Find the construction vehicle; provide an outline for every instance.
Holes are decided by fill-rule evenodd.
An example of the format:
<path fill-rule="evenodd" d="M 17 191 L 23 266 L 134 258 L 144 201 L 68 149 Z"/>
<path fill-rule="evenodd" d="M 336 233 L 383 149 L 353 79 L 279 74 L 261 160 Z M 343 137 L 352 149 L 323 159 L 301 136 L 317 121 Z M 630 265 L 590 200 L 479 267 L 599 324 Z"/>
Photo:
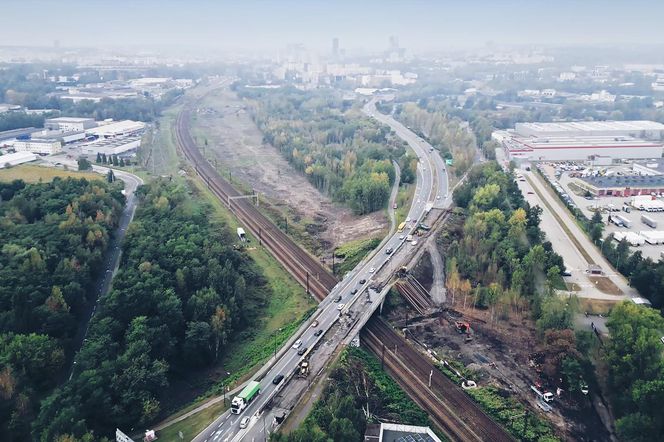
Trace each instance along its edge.
<path fill-rule="evenodd" d="M 542 392 L 535 386 L 531 384 L 531 388 L 537 395 L 537 396 L 544 400 L 546 402 L 552 402 L 554 399 L 554 394 L 548 391 Z"/>
<path fill-rule="evenodd" d="M 297 377 L 304 378 L 305 378 L 309 375 L 310 365 L 308 359 L 304 358 L 303 358 L 298 365 L 297 373 Z"/>
<path fill-rule="evenodd" d="M 247 406 L 260 392 L 260 386 L 259 382 L 251 381 L 247 385 L 237 396 L 232 399 L 231 406 L 231 412 L 234 414 L 240 414 Z"/>
<path fill-rule="evenodd" d="M 470 334 L 471 332 L 471 328 L 469 323 L 468 322 L 460 321 L 455 321 L 455 328 L 459 334 Z"/>

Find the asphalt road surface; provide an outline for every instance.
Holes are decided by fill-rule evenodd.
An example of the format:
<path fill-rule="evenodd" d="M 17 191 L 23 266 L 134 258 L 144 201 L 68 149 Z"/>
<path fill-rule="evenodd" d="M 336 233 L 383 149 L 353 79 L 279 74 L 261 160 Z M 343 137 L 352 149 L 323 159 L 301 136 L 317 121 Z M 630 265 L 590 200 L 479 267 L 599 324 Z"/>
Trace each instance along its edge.
<path fill-rule="evenodd" d="M 452 196 L 448 194 L 448 182 L 444 161 L 436 151 L 427 143 L 394 119 L 376 111 L 374 99 L 362 109 L 366 114 L 391 127 L 395 133 L 409 144 L 420 160 L 417 173 L 417 184 L 415 196 L 408 215 L 409 222 L 404 232 L 396 232 L 377 250 L 361 263 L 340 282 L 320 305 L 313 316 L 318 322 L 317 326 L 304 329 L 297 338 L 302 342 L 300 348 L 312 349 L 339 318 L 359 300 L 366 302 L 372 279 L 391 258 L 396 250 L 402 247 L 413 247 L 404 240 L 408 234 L 416 229 L 418 223 L 432 207 L 447 207 L 446 200 Z M 281 389 L 288 388 L 289 375 L 293 374 L 303 356 L 298 355 L 296 349 L 283 347 L 273 364 L 259 381 L 261 386 L 260 394 L 239 414 L 224 413 L 192 440 L 199 442 L 259 441 L 266 440 L 273 425 L 273 414 L 260 413 L 266 403 Z M 274 385 L 272 381 L 279 373 L 287 377 L 278 385 Z M 251 418 L 246 428 L 240 428 L 240 422 L 244 416 Z M 323 334 L 319 336 L 314 335 L 317 330 L 323 330 Z M 393 249 L 392 253 L 387 253 L 387 249 Z"/>

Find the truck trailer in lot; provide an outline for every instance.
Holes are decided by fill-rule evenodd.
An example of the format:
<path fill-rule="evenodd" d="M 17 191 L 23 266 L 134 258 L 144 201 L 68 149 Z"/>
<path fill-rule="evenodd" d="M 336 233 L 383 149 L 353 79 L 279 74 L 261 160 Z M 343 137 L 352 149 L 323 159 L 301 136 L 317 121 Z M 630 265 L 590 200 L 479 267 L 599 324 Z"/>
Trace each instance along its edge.
<path fill-rule="evenodd" d="M 250 381 L 247 385 L 237 396 L 232 399 L 231 408 L 231 412 L 234 414 L 240 414 L 255 397 L 259 394 L 260 390 L 260 384 L 255 381 Z"/>
<path fill-rule="evenodd" d="M 645 241 L 649 244 L 655 245 L 664 243 L 664 231 L 642 231 L 638 233 L 645 239 Z"/>
<path fill-rule="evenodd" d="M 632 224 L 632 222 L 627 218 L 621 215 L 612 215 L 612 218 L 618 219 L 624 227 L 629 228 L 631 228 Z"/>
<path fill-rule="evenodd" d="M 621 242 L 624 238 L 630 246 L 640 246 L 646 243 L 646 239 L 639 234 L 632 232 L 614 232 L 613 236 L 616 241 Z"/>
<path fill-rule="evenodd" d="M 642 223 L 647 225 L 652 228 L 657 228 L 657 222 L 653 219 L 650 217 L 646 215 L 642 215 L 641 218 Z"/>

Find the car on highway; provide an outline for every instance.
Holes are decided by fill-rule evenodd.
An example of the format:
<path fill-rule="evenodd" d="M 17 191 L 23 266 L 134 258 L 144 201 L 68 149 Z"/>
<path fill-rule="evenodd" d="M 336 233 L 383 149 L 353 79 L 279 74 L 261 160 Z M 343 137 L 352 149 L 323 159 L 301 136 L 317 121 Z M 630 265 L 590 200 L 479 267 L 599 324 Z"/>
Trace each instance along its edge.
<path fill-rule="evenodd" d="M 393 249 L 391 248 L 387 248 L 385 252 L 388 255 L 392 253 L 393 251 Z"/>
<path fill-rule="evenodd" d="M 340 302 L 342 298 L 342 297 L 343 296 L 339 295 L 335 298 L 334 302 Z"/>
<path fill-rule="evenodd" d="M 403 240 L 405 237 L 405 235 L 400 235 L 398 238 L 399 240 Z"/>
<path fill-rule="evenodd" d="M 299 349 L 297 353 L 300 356 L 304 355 L 308 349 L 307 347 L 303 347 Z"/>
<path fill-rule="evenodd" d="M 409 217 L 407 217 L 405 221 L 407 222 L 407 223 L 411 221 L 411 218 Z"/>
<path fill-rule="evenodd" d="M 353 288 L 351 291 L 351 295 L 352 295 L 356 294 L 358 290 L 357 288 Z"/>
<path fill-rule="evenodd" d="M 292 347 L 294 349 L 298 349 L 302 344 L 302 340 L 300 339 L 296 340 Z"/>
<path fill-rule="evenodd" d="M 393 209 L 397 209 L 397 203 L 394 203 L 393 205 Z"/>
<path fill-rule="evenodd" d="M 439 195 L 437 195 L 436 199 L 439 200 L 441 199 L 441 196 Z"/>
<path fill-rule="evenodd" d="M 278 385 L 284 378 L 284 376 L 283 374 L 279 374 L 275 376 L 272 382 L 274 385 Z"/>
<path fill-rule="evenodd" d="M 412 243 L 410 244 L 414 246 L 418 244 L 418 241 L 416 240 L 412 240 L 411 242 Z"/>
<path fill-rule="evenodd" d="M 359 283 L 361 284 L 365 284 L 366 283 L 366 279 L 360 279 Z"/>
<path fill-rule="evenodd" d="M 250 420 L 250 416 L 246 416 L 242 418 L 240 422 L 240 428 L 242 429 L 246 429 L 248 426 Z"/>
<path fill-rule="evenodd" d="M 374 268 L 376 267 L 372 267 L 369 269 L 369 273 L 374 273 L 376 269 Z"/>
<path fill-rule="evenodd" d="M 318 326 L 319 325 L 319 321 L 318 320 L 314 320 L 311 325 L 312 328 L 314 328 Z"/>
<path fill-rule="evenodd" d="M 528 191 L 527 193 L 528 195 L 532 195 L 535 193 L 532 191 Z"/>
<path fill-rule="evenodd" d="M 565 277 L 569 277 L 572 276 L 571 272 L 567 271 L 563 271 L 562 273 L 561 271 L 561 275 Z"/>
<path fill-rule="evenodd" d="M 318 337 L 318 336 L 322 335 L 323 331 L 322 329 L 318 329 L 314 334 L 314 336 Z"/>
<path fill-rule="evenodd" d="M 337 310 L 342 310 L 345 306 L 345 304 L 343 303 L 341 303 L 337 305 Z"/>

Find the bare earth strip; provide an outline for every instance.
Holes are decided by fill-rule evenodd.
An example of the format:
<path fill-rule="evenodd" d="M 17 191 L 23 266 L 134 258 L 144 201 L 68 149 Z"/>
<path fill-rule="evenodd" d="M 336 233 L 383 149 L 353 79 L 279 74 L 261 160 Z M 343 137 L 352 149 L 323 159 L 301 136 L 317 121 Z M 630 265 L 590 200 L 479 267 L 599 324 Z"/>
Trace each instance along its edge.
<path fill-rule="evenodd" d="M 386 231 L 388 224 L 383 211 L 360 217 L 353 215 L 349 209 L 331 201 L 329 197 L 322 194 L 300 173 L 293 168 L 289 164 L 273 146 L 263 143 L 262 135 L 252 120 L 246 109 L 246 104 L 228 89 L 220 89 L 211 93 L 204 101 L 194 123 L 200 143 L 204 142 L 203 135 L 207 140 L 209 149 L 216 154 L 220 163 L 232 170 L 233 181 L 236 179 L 252 187 L 272 201 L 283 202 L 302 218 L 313 221 L 322 226 L 318 237 L 328 250 L 343 243 L 357 239 L 380 235 Z"/>

